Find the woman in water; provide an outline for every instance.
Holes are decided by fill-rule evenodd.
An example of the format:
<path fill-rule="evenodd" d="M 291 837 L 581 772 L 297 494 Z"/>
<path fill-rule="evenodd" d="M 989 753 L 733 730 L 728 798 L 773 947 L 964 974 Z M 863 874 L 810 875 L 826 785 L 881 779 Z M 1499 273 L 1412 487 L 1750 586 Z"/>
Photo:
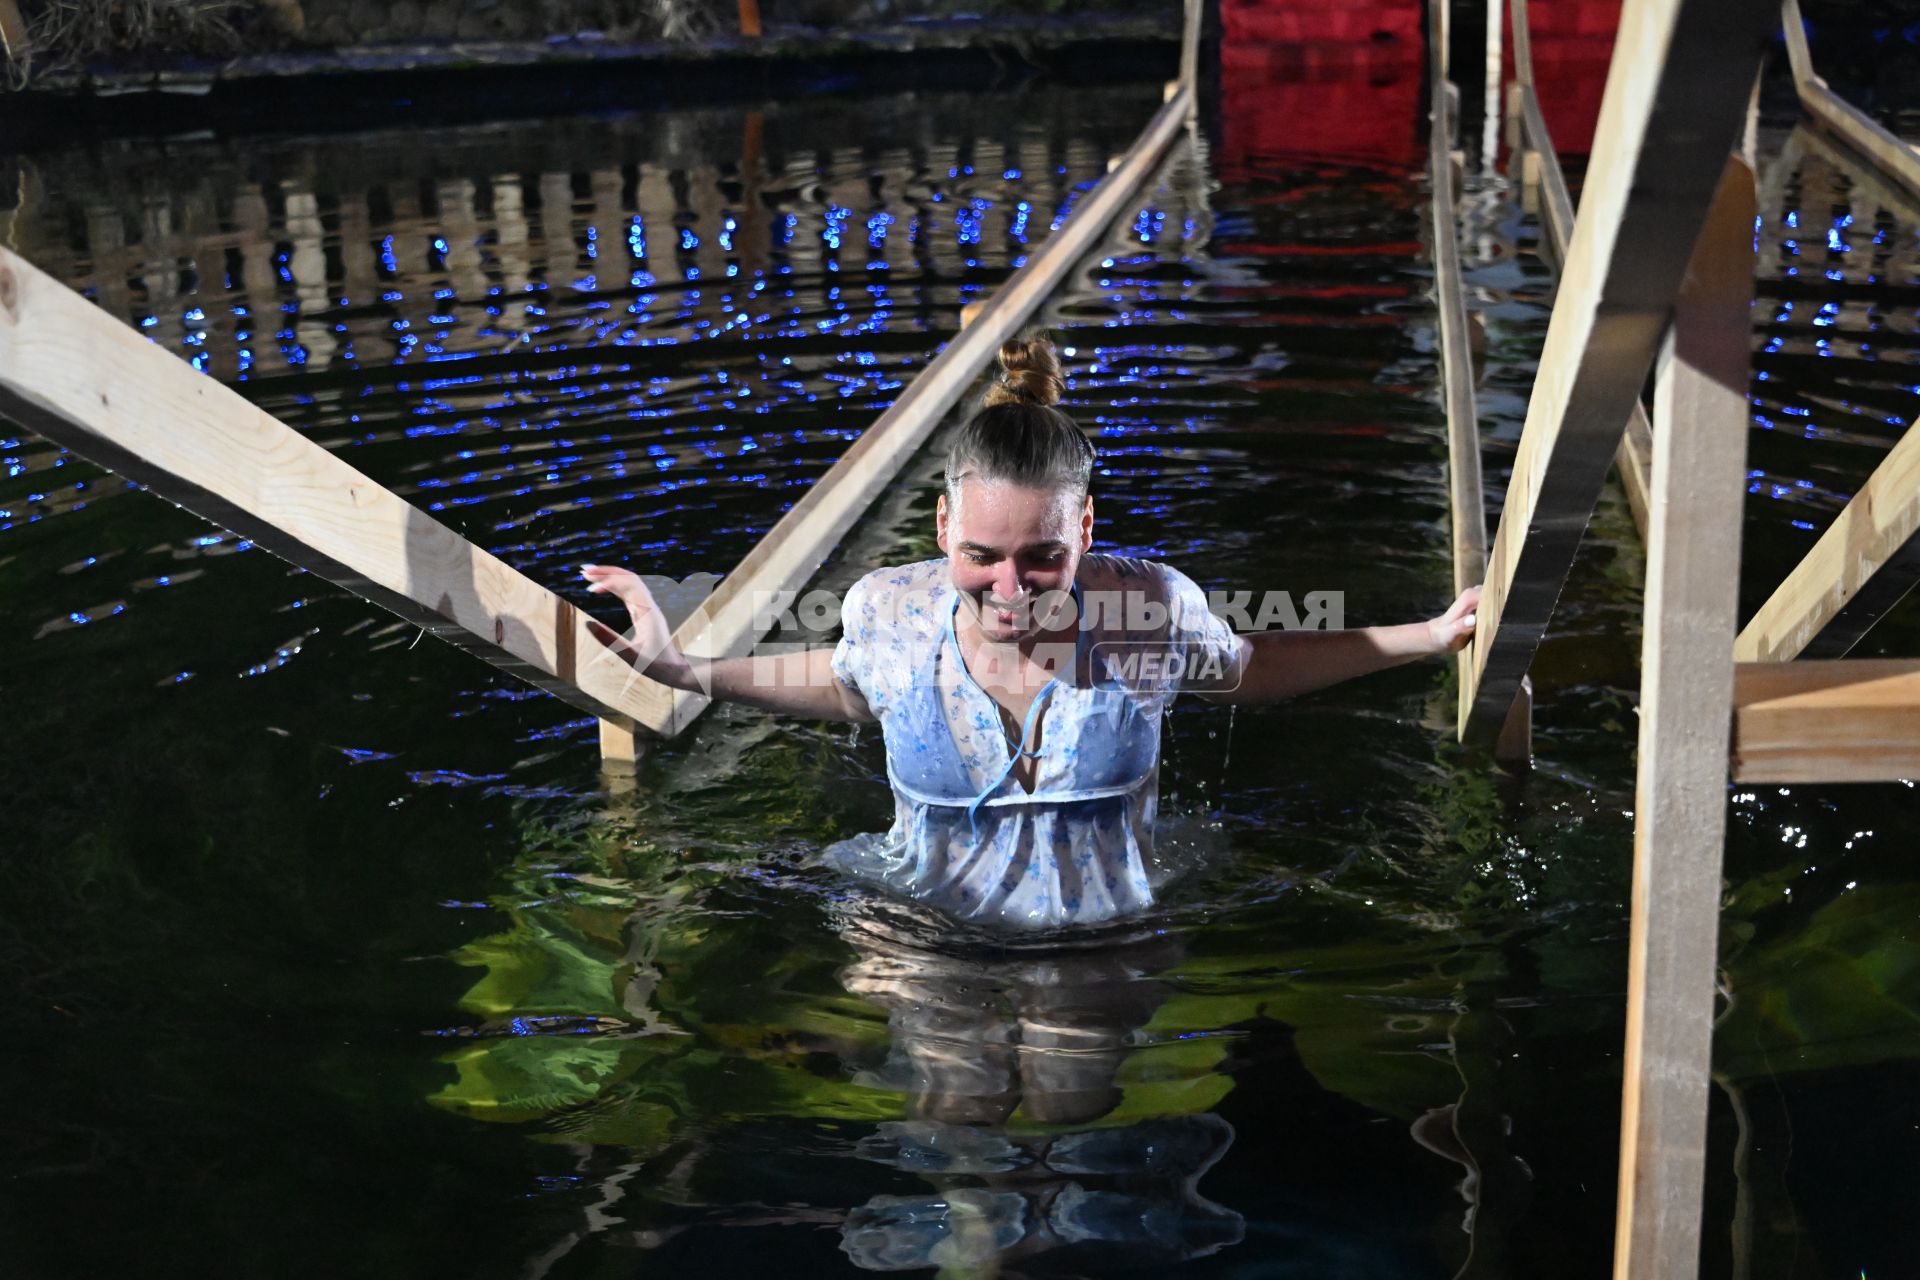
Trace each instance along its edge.
<path fill-rule="evenodd" d="M 971 924 L 1028 929 L 1109 921 L 1150 907 L 1161 713 L 1181 690 L 1224 703 L 1271 703 L 1384 668 L 1461 649 L 1472 636 L 1479 588 L 1468 589 L 1442 615 L 1423 622 L 1349 630 L 1278 630 L 1238 636 L 1209 609 L 1202 589 L 1180 571 L 1154 561 L 1093 553 L 1095 446 L 1057 403 L 1065 385 L 1052 343 L 1035 338 L 1002 345 L 999 376 L 950 448 L 935 523 L 942 559 L 874 570 L 854 584 L 844 600 L 839 644 L 777 659 L 688 657 L 672 643 L 665 619 L 640 578 L 619 566 L 584 565 L 590 591 L 618 596 L 633 620 L 631 638 L 591 621 L 594 636 L 650 678 L 672 687 L 797 715 L 881 725 L 897 810 L 892 830 L 836 844 L 828 861 Z"/>

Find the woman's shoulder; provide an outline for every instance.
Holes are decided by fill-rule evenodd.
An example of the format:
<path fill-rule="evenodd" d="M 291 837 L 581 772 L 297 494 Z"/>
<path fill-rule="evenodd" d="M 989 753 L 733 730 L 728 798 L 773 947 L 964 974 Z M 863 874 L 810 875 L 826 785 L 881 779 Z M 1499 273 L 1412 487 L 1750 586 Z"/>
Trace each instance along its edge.
<path fill-rule="evenodd" d="M 1147 598 L 1165 601 L 1192 581 L 1178 570 L 1165 563 L 1141 557 L 1090 552 L 1083 557 L 1076 575 L 1076 584 L 1083 591 L 1115 591 L 1141 594 Z"/>
<path fill-rule="evenodd" d="M 876 567 L 858 578 L 849 589 L 849 593 L 872 599 L 941 590 L 948 585 L 947 559 L 939 558 L 905 564 Z"/>
<path fill-rule="evenodd" d="M 869 571 L 849 586 L 842 603 L 843 622 L 864 632 L 876 627 L 928 630 L 937 620 L 937 608 L 951 588 L 945 558 L 900 565 L 882 566 Z"/>

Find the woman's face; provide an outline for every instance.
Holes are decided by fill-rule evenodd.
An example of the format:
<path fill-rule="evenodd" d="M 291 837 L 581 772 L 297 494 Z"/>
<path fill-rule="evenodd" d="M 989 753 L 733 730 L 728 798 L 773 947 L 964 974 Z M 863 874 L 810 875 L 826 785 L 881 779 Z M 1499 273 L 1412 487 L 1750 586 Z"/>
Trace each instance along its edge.
<path fill-rule="evenodd" d="M 957 503 L 950 504 L 944 493 L 939 500 L 936 519 L 939 547 L 948 555 L 952 582 L 976 617 L 982 633 L 990 641 L 1011 642 L 1039 633 L 1051 620 L 1051 610 L 1035 608 L 1049 592 L 1068 592 L 1080 559 L 1092 544 L 1093 501 L 1068 490 L 1038 490 L 967 476 L 961 479 Z"/>

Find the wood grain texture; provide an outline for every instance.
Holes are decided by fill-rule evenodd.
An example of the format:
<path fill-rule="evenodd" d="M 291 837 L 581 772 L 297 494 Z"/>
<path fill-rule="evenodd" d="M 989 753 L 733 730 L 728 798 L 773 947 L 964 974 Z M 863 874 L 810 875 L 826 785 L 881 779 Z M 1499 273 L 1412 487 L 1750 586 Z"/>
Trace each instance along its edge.
<path fill-rule="evenodd" d="M 579 610 L 207 376 L 116 320 L 11 252 L 0 248 L 0 413 L 285 558 L 599 717 L 656 727 L 667 723 L 666 689 L 635 675 L 625 664 L 582 663 L 577 656 L 599 650 Z"/>
<path fill-rule="evenodd" d="M 1458 247 L 1457 168 L 1452 147 L 1456 131 L 1458 89 L 1444 76 L 1445 6 L 1429 6 L 1431 94 L 1428 160 L 1429 230 L 1439 328 L 1443 395 L 1448 431 L 1449 513 L 1455 595 L 1482 581 L 1485 575 L 1487 544 L 1484 485 L 1469 322 Z M 1494 744 L 1501 759 L 1530 758 L 1530 701 L 1516 698 L 1509 724 Z M 1459 675 L 1458 725 L 1464 737 L 1470 702 L 1470 674 L 1473 658 L 1471 643 L 1455 656 Z M 1517 715 L 1524 723 L 1516 729 L 1511 722 Z"/>
<path fill-rule="evenodd" d="M 1735 642 L 1735 659 L 1742 662 L 1773 662 L 1795 658 L 1875 585 L 1879 572 L 1892 565 L 1885 599 L 1854 610 L 1852 624 L 1847 626 L 1841 653 L 1914 584 L 1913 545 L 1920 530 L 1920 433 L 1910 430 L 1902 436 L 1801 561 L 1749 621 Z"/>
<path fill-rule="evenodd" d="M 1617 1280 L 1692 1280 L 1698 1269 L 1728 753 L 1725 715 L 1731 700 L 1748 409 L 1750 303 L 1753 293 L 1755 191 L 1751 169 L 1731 158 L 1684 278 L 1656 385 L 1652 506 L 1646 583 L 1622 1131 L 1614 1271 Z"/>
<path fill-rule="evenodd" d="M 1734 780 L 1761 783 L 1870 782 L 1920 778 L 1920 660 L 1810 660 L 1741 663 L 1735 670 L 1731 753 Z"/>
<path fill-rule="evenodd" d="M 1467 737 L 1493 740 L 1540 643 L 1662 333 L 1723 163 L 1740 136 L 1752 81 L 1773 16 L 1743 0 L 1625 0 L 1584 191 L 1498 531 L 1490 543 L 1487 588 L 1480 610 Z"/>
<path fill-rule="evenodd" d="M 1516 70 L 1515 101 L 1519 115 L 1521 140 L 1534 159 L 1528 173 L 1539 189 L 1538 209 L 1551 261 L 1557 273 L 1563 267 L 1573 233 L 1575 209 L 1563 171 L 1533 87 L 1527 0 L 1513 0 Z M 1614 461 L 1643 545 L 1648 535 L 1649 481 L 1652 449 L 1651 432 L 1643 404 L 1635 398 Z"/>

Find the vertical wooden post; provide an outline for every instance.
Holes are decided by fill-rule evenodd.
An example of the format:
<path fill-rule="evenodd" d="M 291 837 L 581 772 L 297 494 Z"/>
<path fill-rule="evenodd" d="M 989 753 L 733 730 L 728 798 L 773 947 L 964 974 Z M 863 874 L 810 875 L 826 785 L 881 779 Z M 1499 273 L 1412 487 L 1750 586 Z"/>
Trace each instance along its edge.
<path fill-rule="evenodd" d="M 1697 1276 L 1728 762 L 1728 731 L 1744 482 L 1755 200 L 1752 170 L 1730 158 L 1675 303 L 1672 329 L 1657 366 L 1652 503 L 1646 586 L 1621 1159 L 1614 1273 L 1616 1280 L 1689 1280 Z"/>
<path fill-rule="evenodd" d="M 1483 113 L 1481 171 L 1490 175 L 1495 172 L 1502 119 L 1503 97 L 1502 93 L 1504 6 L 1503 0 L 1489 0 L 1486 9 L 1485 60 L 1483 71 Z"/>
<path fill-rule="evenodd" d="M 748 38 L 760 38 L 763 34 L 763 29 L 758 0 L 738 0 L 738 10 L 741 35 Z"/>
<path fill-rule="evenodd" d="M 643 741 L 634 728 L 604 718 L 599 721 L 599 738 L 603 775 L 630 778 L 636 773 L 644 748 Z"/>
<path fill-rule="evenodd" d="M 1193 90 L 1195 109 L 1198 103 L 1199 48 L 1202 34 L 1205 0 L 1185 0 L 1181 61 L 1179 74 L 1181 82 Z"/>

